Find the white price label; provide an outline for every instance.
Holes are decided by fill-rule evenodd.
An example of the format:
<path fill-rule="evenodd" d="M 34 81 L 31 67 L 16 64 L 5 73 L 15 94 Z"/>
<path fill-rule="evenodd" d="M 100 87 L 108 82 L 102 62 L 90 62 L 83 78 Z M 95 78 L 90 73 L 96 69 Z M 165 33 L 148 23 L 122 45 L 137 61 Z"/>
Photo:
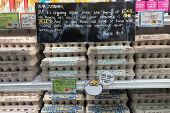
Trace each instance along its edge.
<path fill-rule="evenodd" d="M 109 71 L 104 71 L 100 76 L 100 83 L 104 85 L 111 85 L 113 83 L 114 79 L 114 75 Z"/>
<path fill-rule="evenodd" d="M 139 21 L 138 20 L 139 24 L 138 22 L 139 26 L 140 27 L 163 27 L 164 25 L 164 11 L 140 11 L 139 14 L 139 19 L 138 17 Z"/>
<path fill-rule="evenodd" d="M 20 21 L 21 19 L 21 28 L 24 29 L 24 28 L 29 29 L 36 29 L 36 17 L 35 13 L 21 13 L 20 19 L 21 17 Z"/>

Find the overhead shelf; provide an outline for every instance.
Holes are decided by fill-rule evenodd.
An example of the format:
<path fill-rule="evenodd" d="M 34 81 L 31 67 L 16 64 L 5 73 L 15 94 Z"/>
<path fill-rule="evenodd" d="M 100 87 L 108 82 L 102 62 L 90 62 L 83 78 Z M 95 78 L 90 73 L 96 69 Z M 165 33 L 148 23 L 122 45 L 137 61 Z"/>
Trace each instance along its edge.
<path fill-rule="evenodd" d="M 169 80 L 167 79 L 151 79 L 145 80 L 147 79 L 144 79 L 140 80 L 123 80 L 115 81 L 112 85 L 108 86 L 104 86 L 104 89 L 130 89 L 147 88 L 170 88 L 170 78 Z M 1 82 L 0 85 L 0 91 L 36 91 L 51 90 L 52 88 L 52 82 L 50 81 L 41 81 L 41 77 L 39 76 L 38 76 L 31 82 Z M 77 81 L 77 88 L 78 90 L 82 90 L 84 89 L 84 85 L 87 81 L 88 82 L 90 81 L 88 80 L 84 81 Z"/>
<path fill-rule="evenodd" d="M 164 25 L 170 25 L 170 15 L 165 15 L 164 18 Z M 138 16 L 136 16 L 136 20 L 135 18 L 136 24 L 134 25 L 138 26 Z"/>

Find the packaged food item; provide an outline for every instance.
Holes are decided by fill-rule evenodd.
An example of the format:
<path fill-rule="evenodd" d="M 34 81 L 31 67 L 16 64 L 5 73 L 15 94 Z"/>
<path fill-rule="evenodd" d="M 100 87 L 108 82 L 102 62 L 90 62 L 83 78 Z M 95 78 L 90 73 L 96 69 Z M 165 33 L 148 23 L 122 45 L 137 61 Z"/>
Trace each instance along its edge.
<path fill-rule="evenodd" d="M 146 4 L 145 0 L 137 0 L 136 3 L 136 12 L 143 11 L 145 11 L 146 7 Z"/>
<path fill-rule="evenodd" d="M 154 11 L 158 9 L 158 0 L 146 0 L 146 10 L 149 11 Z"/>

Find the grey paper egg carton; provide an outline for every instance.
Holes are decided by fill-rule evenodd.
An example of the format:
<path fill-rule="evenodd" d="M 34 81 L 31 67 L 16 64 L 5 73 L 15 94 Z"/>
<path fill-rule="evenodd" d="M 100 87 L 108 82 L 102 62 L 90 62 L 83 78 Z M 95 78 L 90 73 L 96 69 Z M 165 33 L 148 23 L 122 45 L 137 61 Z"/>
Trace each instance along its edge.
<path fill-rule="evenodd" d="M 130 46 L 131 42 L 129 41 L 112 41 L 110 42 L 92 42 L 88 43 L 89 45 L 89 47 L 104 46 L 114 46 L 121 45 L 126 46 Z"/>
<path fill-rule="evenodd" d="M 158 79 L 163 79 L 167 78 L 170 79 L 170 68 L 153 68 L 149 69 L 136 69 L 135 71 L 136 79 L 143 79 L 141 78 L 147 79 L 152 78 L 150 79 L 155 79 L 160 78 Z"/>
<path fill-rule="evenodd" d="M 91 104 L 87 104 L 86 111 L 86 113 L 97 113 L 98 112 L 103 113 L 107 112 L 105 113 L 115 113 L 119 112 L 126 113 L 130 113 L 130 111 L 128 107 L 129 106 L 123 105 L 114 105 L 116 104 L 108 105 L 109 104 L 105 105 L 99 105 Z M 95 108 L 96 107 L 98 108 Z M 111 110 L 112 109 L 114 110 Z"/>
<path fill-rule="evenodd" d="M 72 78 L 76 78 L 78 80 L 85 80 L 87 76 L 87 74 L 86 70 L 67 70 L 69 71 L 64 70 L 62 71 L 42 71 L 41 76 L 42 80 L 45 81 L 51 80 L 54 79 L 61 79 Z"/>
<path fill-rule="evenodd" d="M 118 45 L 116 46 L 99 46 L 93 47 L 95 46 L 90 46 L 88 49 L 87 55 L 90 56 L 96 55 L 100 55 L 105 54 L 103 55 L 110 54 L 117 55 L 118 54 L 125 55 L 130 54 L 134 54 L 133 48 L 129 46 Z"/>
<path fill-rule="evenodd" d="M 10 36 L 4 37 L 6 36 L 0 36 L 0 43 L 37 43 L 37 37 L 35 36 Z"/>
<path fill-rule="evenodd" d="M 84 103 L 85 97 L 82 93 L 74 94 L 54 94 L 47 92 L 46 92 L 44 96 L 43 100 L 45 104 L 79 104 L 83 105 Z"/>
<path fill-rule="evenodd" d="M 57 105 L 57 104 L 53 105 L 52 104 L 44 104 L 44 107 L 42 108 L 41 113 L 51 113 L 51 112 L 54 112 L 54 113 L 63 113 L 63 110 L 62 111 L 61 110 L 59 111 L 59 110 L 57 110 L 57 107 L 59 109 L 59 106 L 61 106 L 62 107 L 61 109 L 63 109 L 66 110 L 65 112 L 69 113 L 70 112 L 68 108 L 68 111 L 67 111 L 67 108 L 65 106 L 71 106 L 70 110 L 73 106 L 72 105 L 67 105 L 66 103 L 65 105 Z M 85 113 L 84 106 L 83 105 L 75 105 L 82 108 L 81 110 L 75 110 L 75 113 Z M 64 107 L 64 108 L 63 107 Z"/>
<path fill-rule="evenodd" d="M 133 59 L 99 59 L 97 60 L 89 60 L 88 63 L 90 70 L 99 69 L 104 69 L 102 68 L 107 69 L 112 69 L 110 68 L 115 69 L 132 69 L 134 67 L 135 63 Z"/>
<path fill-rule="evenodd" d="M 11 82 L 9 81 L 14 82 L 21 81 L 19 82 L 28 81 L 29 82 L 33 80 L 35 76 L 37 76 L 41 69 L 40 68 L 34 71 L 22 71 L 8 72 L 0 72 L 0 82 L 3 82 L 1 81 L 6 82 Z"/>
<path fill-rule="evenodd" d="M 87 61 L 85 57 L 86 56 L 82 56 L 80 57 L 60 57 L 46 58 L 42 60 L 41 65 L 40 65 L 43 71 L 52 70 L 56 70 L 54 69 L 60 70 L 64 70 L 62 69 L 69 70 L 71 69 L 76 70 L 85 70 L 87 65 Z"/>
<path fill-rule="evenodd" d="M 39 113 L 40 108 L 41 109 L 40 105 L 10 105 L 8 106 L 0 106 L 0 113 Z"/>
<path fill-rule="evenodd" d="M 37 93 L 1 93 L 0 96 L 0 103 L 1 107 L 3 105 L 32 105 L 30 104 L 34 105 L 37 105 L 39 102 L 41 98 L 41 96 Z"/>
<path fill-rule="evenodd" d="M 114 76 L 114 80 L 133 80 L 133 79 L 135 75 L 134 71 L 132 70 L 134 69 L 126 69 L 122 70 L 89 70 L 89 74 L 88 75 L 90 80 L 99 80 L 99 78 L 102 72 L 106 71 L 110 71 Z"/>
<path fill-rule="evenodd" d="M 146 68 L 144 69 L 155 68 L 159 68 L 157 67 L 162 68 L 169 67 L 170 62 L 170 58 L 137 58 L 135 64 L 136 62 L 136 68 L 139 69 Z"/>
<path fill-rule="evenodd" d="M 132 42 L 133 46 L 137 46 L 148 45 L 168 45 L 169 43 L 170 38 L 169 34 L 148 34 L 146 35 L 137 35 L 135 36 L 135 40 L 136 41 Z"/>
<path fill-rule="evenodd" d="M 45 54 L 45 57 L 63 57 L 78 56 L 86 56 L 87 49 L 85 48 L 87 47 L 45 47 L 45 49 L 43 53 Z"/>

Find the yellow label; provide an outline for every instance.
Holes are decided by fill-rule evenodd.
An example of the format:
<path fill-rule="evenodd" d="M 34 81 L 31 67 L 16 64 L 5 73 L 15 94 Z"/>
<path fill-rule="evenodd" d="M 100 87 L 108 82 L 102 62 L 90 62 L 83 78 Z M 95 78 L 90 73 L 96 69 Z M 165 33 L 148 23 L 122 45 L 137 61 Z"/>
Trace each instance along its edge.
<path fill-rule="evenodd" d="M 35 22 L 32 22 L 32 25 L 35 25 Z"/>
<path fill-rule="evenodd" d="M 12 22 L 7 22 L 7 26 L 12 26 Z"/>

